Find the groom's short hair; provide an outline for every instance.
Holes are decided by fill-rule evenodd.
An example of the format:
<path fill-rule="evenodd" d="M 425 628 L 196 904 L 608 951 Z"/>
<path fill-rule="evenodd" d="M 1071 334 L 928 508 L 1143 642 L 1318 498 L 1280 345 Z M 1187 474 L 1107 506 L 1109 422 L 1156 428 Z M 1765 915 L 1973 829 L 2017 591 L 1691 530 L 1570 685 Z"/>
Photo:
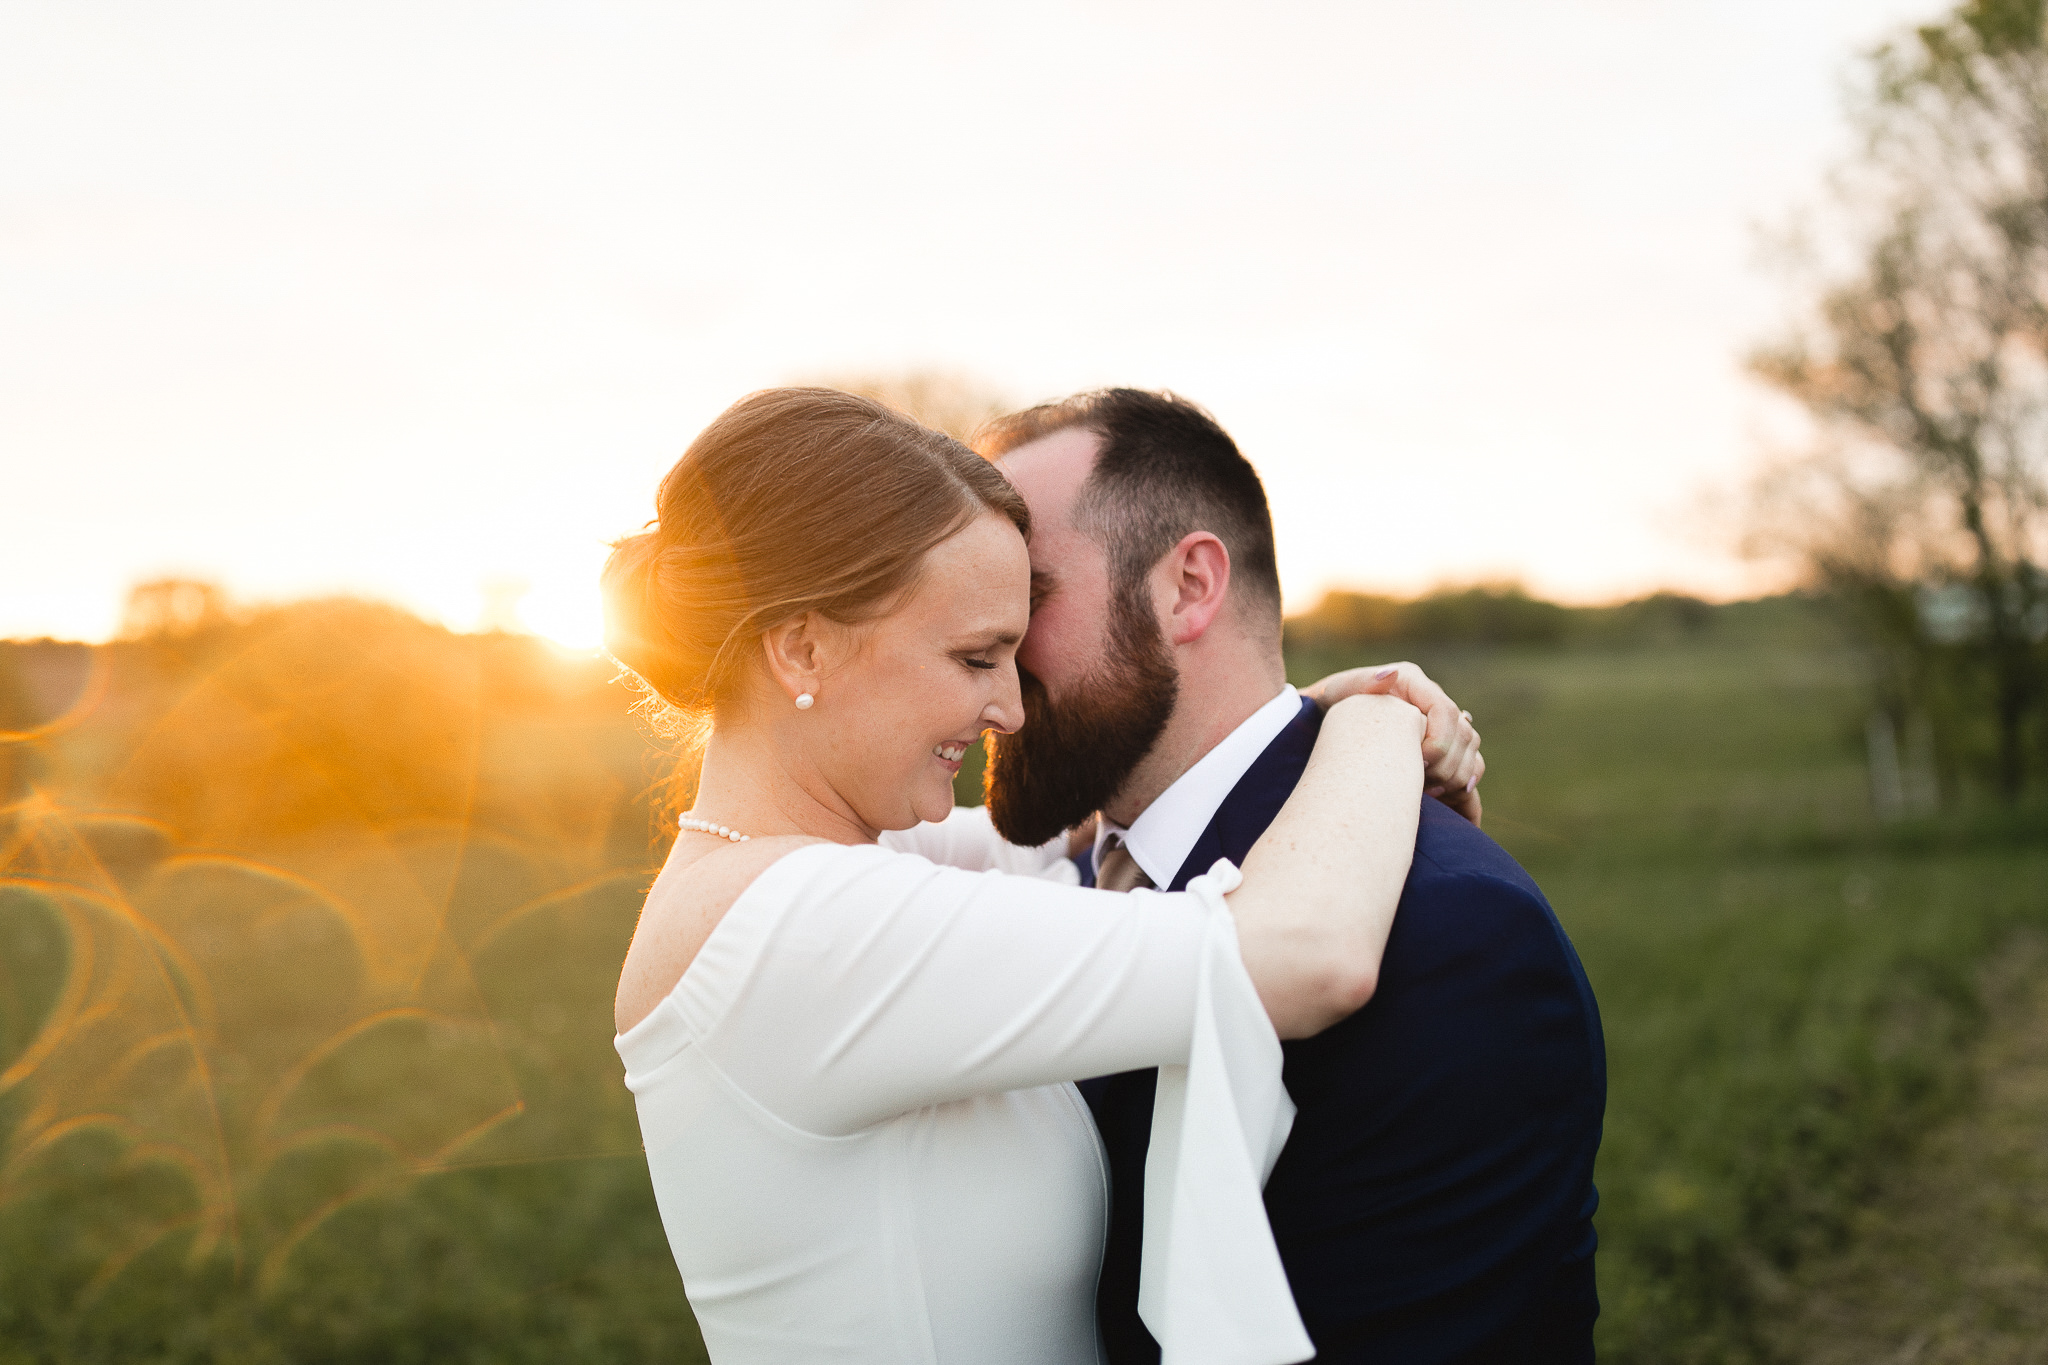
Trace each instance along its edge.
<path fill-rule="evenodd" d="M 1009 451 L 1062 430 L 1081 429 L 1096 433 L 1102 446 L 1073 513 L 1075 525 L 1103 545 L 1110 561 L 1112 591 L 1132 591 L 1166 553 L 1191 531 L 1206 530 L 1219 537 L 1230 556 L 1232 590 L 1247 608 L 1279 625 L 1281 598 L 1270 512 L 1261 480 L 1228 434 L 1202 406 L 1170 392 L 1106 387 L 994 419 L 977 433 L 972 445 L 986 458 L 996 460 Z"/>

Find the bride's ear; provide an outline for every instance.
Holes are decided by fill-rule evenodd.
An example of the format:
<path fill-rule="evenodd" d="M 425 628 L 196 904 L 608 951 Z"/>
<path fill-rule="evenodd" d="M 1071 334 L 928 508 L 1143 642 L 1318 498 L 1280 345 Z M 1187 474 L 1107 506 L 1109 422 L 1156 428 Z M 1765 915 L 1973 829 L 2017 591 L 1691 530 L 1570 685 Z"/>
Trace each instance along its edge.
<path fill-rule="evenodd" d="M 815 613 L 806 613 L 770 627 L 761 636 L 765 666 L 776 688 L 792 701 L 800 695 L 816 693 L 825 662 L 823 655 L 825 642 L 820 638 L 822 621 Z"/>
<path fill-rule="evenodd" d="M 866 637 L 864 625 L 844 623 L 814 611 L 783 622 L 761 633 L 764 661 L 773 686 L 800 709 L 807 709 L 822 696 L 821 688 L 831 688 L 834 673 L 859 653 Z"/>

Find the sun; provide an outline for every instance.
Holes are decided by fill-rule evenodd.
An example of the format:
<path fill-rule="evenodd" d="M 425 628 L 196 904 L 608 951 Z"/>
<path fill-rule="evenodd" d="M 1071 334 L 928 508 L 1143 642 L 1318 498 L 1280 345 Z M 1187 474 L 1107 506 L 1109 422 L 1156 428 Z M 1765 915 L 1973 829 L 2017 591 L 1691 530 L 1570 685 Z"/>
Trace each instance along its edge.
<path fill-rule="evenodd" d="M 598 650 L 603 640 L 603 615 L 597 584 L 591 581 L 576 585 L 537 585 L 520 605 L 520 619 L 527 630 L 565 648 L 581 652 Z"/>
<path fill-rule="evenodd" d="M 492 574 L 477 584 L 479 605 L 474 629 L 536 635 L 572 652 L 589 653 L 602 645 L 603 616 L 596 569 L 583 564 L 563 564 L 546 571 Z"/>

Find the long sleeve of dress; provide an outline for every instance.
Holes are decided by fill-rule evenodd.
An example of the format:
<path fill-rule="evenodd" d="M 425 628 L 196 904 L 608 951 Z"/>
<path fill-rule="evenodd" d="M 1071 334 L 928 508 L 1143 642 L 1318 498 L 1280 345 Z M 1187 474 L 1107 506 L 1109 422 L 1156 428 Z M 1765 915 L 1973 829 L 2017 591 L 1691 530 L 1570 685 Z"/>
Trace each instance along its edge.
<path fill-rule="evenodd" d="M 819 1135 L 845 1135 L 913 1109 L 974 1096 L 1185 1060 L 1191 1046 L 1207 917 L 1198 898 L 1185 894 L 1132 898 L 995 872 L 972 872 L 873 847 L 813 847 L 790 854 L 767 869 L 731 907 L 671 996 L 703 1055 L 755 1101 L 792 1127 Z"/>
<path fill-rule="evenodd" d="M 1065 832 L 1034 848 L 1009 843 L 994 829 L 987 807 L 955 807 L 944 820 L 924 823 L 904 831 L 884 831 L 879 838 L 880 846 L 899 852 L 914 853 L 940 865 L 972 871 L 994 870 L 1012 874 L 1036 876 L 1078 886 L 1078 872 L 1067 855 L 1067 837 Z"/>
<path fill-rule="evenodd" d="M 736 901 L 656 1014 L 619 1040 L 631 1074 L 652 1075 L 672 1051 L 691 1044 L 738 1090 L 780 1122 L 808 1134 L 843 1137 L 925 1106 L 1150 1066 L 1162 1070 L 1147 1188 L 1145 1310 L 1173 1365 L 1274 1365 L 1311 1356 L 1265 1217 L 1259 1191 L 1292 1122 L 1293 1109 L 1280 1083 L 1281 1049 L 1241 960 L 1224 893 L 1237 885 L 1237 869 L 1223 862 L 1183 893 L 1112 893 L 993 871 L 971 872 L 879 847 L 819 846 L 801 849 L 772 864 Z"/>

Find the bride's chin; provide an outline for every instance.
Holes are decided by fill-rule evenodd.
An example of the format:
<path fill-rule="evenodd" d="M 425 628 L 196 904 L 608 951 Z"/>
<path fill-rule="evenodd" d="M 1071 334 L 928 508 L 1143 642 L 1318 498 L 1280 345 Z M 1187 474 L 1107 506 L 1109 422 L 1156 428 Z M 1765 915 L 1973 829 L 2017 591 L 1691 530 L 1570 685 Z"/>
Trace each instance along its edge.
<path fill-rule="evenodd" d="M 948 779 L 941 789 L 921 790 L 914 794 L 911 803 L 913 813 L 919 822 L 942 822 L 952 810 L 954 800 L 952 784 Z"/>

